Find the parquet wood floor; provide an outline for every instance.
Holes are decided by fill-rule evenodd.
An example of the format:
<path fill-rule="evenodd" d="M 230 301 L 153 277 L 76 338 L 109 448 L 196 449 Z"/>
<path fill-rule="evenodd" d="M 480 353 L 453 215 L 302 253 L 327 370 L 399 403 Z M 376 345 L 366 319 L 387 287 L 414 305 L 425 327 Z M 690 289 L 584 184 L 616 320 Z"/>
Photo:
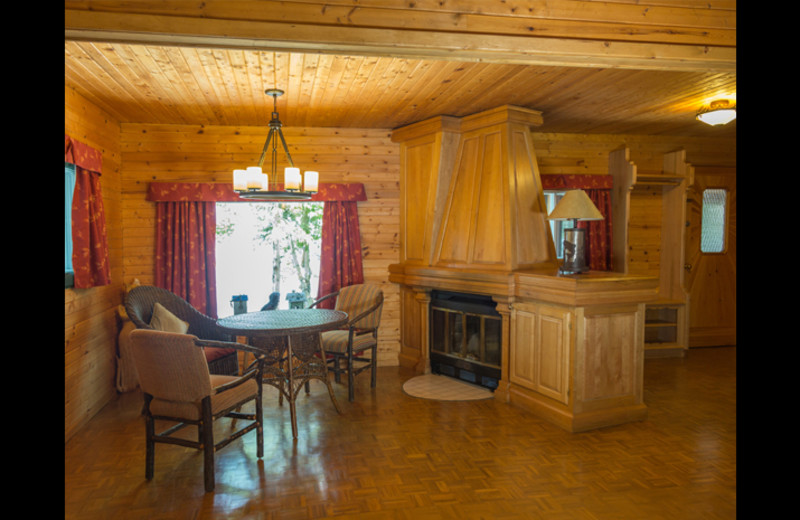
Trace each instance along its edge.
<path fill-rule="evenodd" d="M 414 374 L 398 367 L 380 367 L 377 390 L 370 392 L 368 376 L 358 378 L 355 402 L 349 404 L 345 385 L 334 385 L 344 415 L 337 415 L 322 384 L 313 385 L 311 396 L 298 398 L 299 439 L 293 443 L 288 407 L 265 395 L 265 457 L 257 460 L 254 432 L 216 453 L 216 492 L 203 492 L 202 453 L 181 447 L 158 445 L 154 480 L 144 480 L 144 430 L 139 393 L 124 394 L 108 405 L 65 445 L 65 519 L 271 519 L 352 518 L 362 520 L 485 520 L 731 519 L 736 517 L 736 347 L 691 350 L 686 359 L 647 359 L 645 367 L 645 401 L 649 408 L 648 420 L 579 434 L 570 434 L 520 409 L 494 401 L 441 402 L 408 397 L 400 388 Z"/>

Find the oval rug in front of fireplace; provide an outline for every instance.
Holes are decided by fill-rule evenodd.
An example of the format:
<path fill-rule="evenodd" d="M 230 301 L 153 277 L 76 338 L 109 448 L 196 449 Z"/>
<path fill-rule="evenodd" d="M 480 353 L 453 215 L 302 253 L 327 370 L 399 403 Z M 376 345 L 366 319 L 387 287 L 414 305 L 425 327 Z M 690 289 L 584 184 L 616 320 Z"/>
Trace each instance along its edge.
<path fill-rule="evenodd" d="M 482 387 L 447 376 L 435 374 L 427 374 L 411 378 L 403 384 L 403 391 L 410 396 L 415 397 L 435 400 L 456 401 L 492 399 L 493 395 L 492 391 Z"/>

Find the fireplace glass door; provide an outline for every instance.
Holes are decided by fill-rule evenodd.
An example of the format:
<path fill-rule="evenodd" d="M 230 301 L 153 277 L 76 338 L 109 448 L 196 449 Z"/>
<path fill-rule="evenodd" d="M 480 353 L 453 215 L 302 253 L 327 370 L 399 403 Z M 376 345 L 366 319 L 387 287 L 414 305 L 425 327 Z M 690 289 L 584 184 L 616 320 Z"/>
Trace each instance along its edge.
<path fill-rule="evenodd" d="M 442 300 L 432 299 L 431 308 L 431 365 L 434 372 L 448 375 L 491 388 L 496 388 L 500 375 L 501 345 L 501 318 L 495 310 L 491 300 L 484 306 L 476 305 L 474 301 L 461 302 L 458 297 Z"/>

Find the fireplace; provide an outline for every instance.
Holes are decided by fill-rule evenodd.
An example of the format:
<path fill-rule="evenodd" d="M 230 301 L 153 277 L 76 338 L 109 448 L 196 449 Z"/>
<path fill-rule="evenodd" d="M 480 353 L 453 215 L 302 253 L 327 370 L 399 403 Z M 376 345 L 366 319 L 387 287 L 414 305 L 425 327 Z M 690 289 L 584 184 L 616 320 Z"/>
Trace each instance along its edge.
<path fill-rule="evenodd" d="M 496 310 L 496 303 L 489 296 L 433 290 L 431 294 L 430 313 L 430 360 L 432 372 L 453 377 L 494 390 L 498 385 L 501 375 L 501 316 Z"/>

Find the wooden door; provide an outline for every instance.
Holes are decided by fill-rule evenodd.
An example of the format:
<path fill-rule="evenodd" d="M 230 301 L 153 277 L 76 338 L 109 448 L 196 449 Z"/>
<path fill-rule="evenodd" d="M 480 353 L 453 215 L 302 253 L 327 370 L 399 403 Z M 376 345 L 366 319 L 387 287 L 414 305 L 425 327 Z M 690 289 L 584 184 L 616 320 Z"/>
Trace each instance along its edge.
<path fill-rule="evenodd" d="M 736 179 L 735 168 L 699 167 L 695 169 L 694 184 L 687 189 L 687 222 L 685 256 L 685 287 L 689 297 L 689 347 L 736 345 Z M 724 218 L 716 220 L 722 222 L 721 241 L 709 240 L 702 244 L 704 194 L 708 190 L 720 190 L 706 193 L 709 214 L 714 213 L 709 209 L 716 205 L 717 210 L 724 208 Z M 724 203 L 713 197 L 725 193 Z M 714 229 L 708 221 L 704 224 L 707 228 Z"/>

